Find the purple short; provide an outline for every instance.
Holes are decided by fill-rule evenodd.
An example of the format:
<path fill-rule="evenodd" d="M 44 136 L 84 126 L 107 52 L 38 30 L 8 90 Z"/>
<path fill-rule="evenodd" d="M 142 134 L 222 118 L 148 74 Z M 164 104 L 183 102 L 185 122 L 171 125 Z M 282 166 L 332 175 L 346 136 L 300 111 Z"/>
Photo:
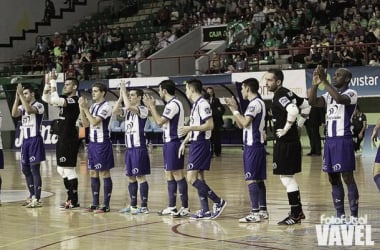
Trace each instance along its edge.
<path fill-rule="evenodd" d="M 182 154 L 181 158 L 178 158 L 178 153 L 181 143 L 178 139 L 174 141 L 168 142 L 164 144 L 163 148 L 164 168 L 166 171 L 170 171 L 184 169 L 184 157 Z"/>
<path fill-rule="evenodd" d="M 46 160 L 45 155 L 45 149 L 42 137 L 40 136 L 35 136 L 37 137 L 27 138 L 29 139 L 24 139 L 21 148 L 21 161 L 22 165 L 34 165 Z"/>
<path fill-rule="evenodd" d="M 113 150 L 111 140 L 107 140 L 101 143 L 89 142 L 88 147 L 88 169 L 93 170 L 101 171 L 105 171 L 113 168 L 114 166 L 114 161 Z"/>
<path fill-rule="evenodd" d="M 377 153 L 375 159 L 375 163 L 380 163 L 380 146 L 377 150 Z"/>
<path fill-rule="evenodd" d="M 151 173 L 150 168 L 150 161 L 147 149 L 144 145 L 144 147 L 134 148 L 128 148 L 125 153 L 126 177 L 127 176 L 137 176 L 148 175 Z"/>
<path fill-rule="evenodd" d="M 192 141 L 190 145 L 188 162 L 187 169 L 188 171 L 197 170 L 209 170 L 210 168 L 212 154 L 211 153 L 211 145 L 209 140 L 203 140 L 201 141 Z"/>
<path fill-rule="evenodd" d="M 255 146 L 244 146 L 244 151 L 243 155 L 244 167 L 245 180 L 265 180 L 267 176 L 266 173 L 266 151 L 264 145 L 257 145 Z"/>
<path fill-rule="evenodd" d="M 329 138 L 327 137 L 324 147 L 323 166 L 323 171 L 329 173 L 338 173 L 345 172 L 354 171 L 356 166 L 355 164 L 354 143 L 352 137 L 339 137 Z"/>

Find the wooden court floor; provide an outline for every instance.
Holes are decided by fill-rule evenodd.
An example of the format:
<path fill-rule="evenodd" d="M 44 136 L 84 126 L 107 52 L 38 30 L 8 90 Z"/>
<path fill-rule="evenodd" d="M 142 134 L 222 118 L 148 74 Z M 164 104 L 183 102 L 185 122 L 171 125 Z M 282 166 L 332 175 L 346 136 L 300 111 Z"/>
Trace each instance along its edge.
<path fill-rule="evenodd" d="M 231 147 L 223 148 L 222 156 L 212 160 L 211 171 L 207 173 L 207 181 L 217 194 L 227 200 L 228 205 L 223 214 L 215 220 L 205 221 L 191 221 L 187 219 L 179 219 L 157 215 L 157 211 L 167 206 L 167 195 L 163 169 L 161 148 L 157 147 L 151 153 L 152 173 L 148 178 L 150 190 L 149 197 L 150 214 L 138 215 L 121 214 L 117 211 L 128 201 L 127 182 L 124 173 L 124 153 L 115 151 L 116 167 L 112 170 L 113 188 L 110 213 L 102 214 L 87 213 L 82 210 L 67 211 L 58 209 L 59 204 L 67 198 L 62 182 L 55 170 L 56 163 L 53 151 L 47 151 L 47 161 L 42 168 L 44 198 L 42 208 L 29 209 L 21 206 L 21 202 L 26 196 L 24 179 L 19 166 L 19 152 L 5 150 L 6 168 L 1 171 L 3 182 L 0 212 L 0 249 L 132 249 L 286 249 L 327 249 L 318 245 L 316 227 L 320 222 L 321 215 L 334 216 L 334 210 L 331 198 L 331 188 L 326 175 L 321 172 L 321 158 L 303 156 L 303 172 L 296 177 L 300 187 L 304 211 L 307 218 L 301 224 L 293 226 L 278 226 L 277 222 L 285 217 L 289 210 L 286 193 L 278 177 L 272 175 L 271 162 L 273 156 L 268 155 L 268 179 L 266 183 L 268 206 L 270 217 L 268 221 L 251 224 L 238 223 L 238 219 L 246 215 L 250 210 L 247 188 L 243 178 L 241 147 Z M 365 155 L 356 158 L 357 162 L 356 180 L 360 194 L 359 216 L 366 216 L 372 228 L 370 235 L 375 245 L 362 247 L 362 249 L 380 249 L 380 219 L 379 212 L 380 196 L 372 180 L 372 164 L 374 157 Z M 79 178 L 79 196 L 82 207 L 90 204 L 91 200 L 89 175 L 86 169 L 86 154 L 81 152 L 78 170 Z M 200 207 L 194 187 L 189 187 L 189 204 L 192 211 L 196 211 Z M 346 200 L 346 210 L 349 214 L 348 204 Z M 308 152 L 308 148 L 304 148 L 304 153 Z M 270 146 L 267 151 L 272 152 Z M 14 197 L 10 195 L 14 191 Z"/>

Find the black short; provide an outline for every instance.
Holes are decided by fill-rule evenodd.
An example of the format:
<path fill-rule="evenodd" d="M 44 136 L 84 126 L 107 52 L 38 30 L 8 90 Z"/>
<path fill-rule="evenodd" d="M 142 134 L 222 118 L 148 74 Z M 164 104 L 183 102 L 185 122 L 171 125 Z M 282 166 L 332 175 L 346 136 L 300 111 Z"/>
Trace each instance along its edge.
<path fill-rule="evenodd" d="M 273 174 L 278 175 L 292 175 L 301 172 L 302 152 L 301 145 L 300 141 L 285 142 L 281 142 L 277 141 L 274 145 L 273 154 Z"/>
<path fill-rule="evenodd" d="M 74 139 L 69 138 L 71 139 L 58 140 L 57 144 L 56 145 L 56 154 L 57 164 L 58 166 L 67 167 L 75 167 L 77 163 L 77 157 L 79 149 L 79 139 L 73 138 Z"/>

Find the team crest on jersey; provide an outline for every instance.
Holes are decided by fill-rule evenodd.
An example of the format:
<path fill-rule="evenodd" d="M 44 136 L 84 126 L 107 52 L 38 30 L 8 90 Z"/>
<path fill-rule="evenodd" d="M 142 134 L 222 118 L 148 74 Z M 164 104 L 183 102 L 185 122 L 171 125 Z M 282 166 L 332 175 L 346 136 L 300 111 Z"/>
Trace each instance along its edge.
<path fill-rule="evenodd" d="M 167 108 L 166 108 L 164 112 L 165 115 L 169 115 L 171 113 L 171 109 Z"/>
<path fill-rule="evenodd" d="M 75 102 L 76 101 L 72 98 L 70 97 L 66 99 L 67 103 L 70 104 L 74 104 Z"/>
<path fill-rule="evenodd" d="M 252 113 L 254 112 L 255 108 L 256 107 L 249 107 L 249 112 Z"/>
<path fill-rule="evenodd" d="M 211 110 L 208 106 L 205 110 L 206 115 L 207 114 L 211 114 Z"/>
<path fill-rule="evenodd" d="M 289 103 L 290 103 L 290 101 L 287 97 L 283 97 L 279 99 L 279 103 L 284 107 Z"/>
<path fill-rule="evenodd" d="M 103 116 L 106 116 L 108 112 L 106 111 L 108 110 L 102 110 L 100 114 Z"/>
<path fill-rule="evenodd" d="M 44 108 L 43 107 L 43 105 L 39 103 L 36 105 L 38 109 Z"/>

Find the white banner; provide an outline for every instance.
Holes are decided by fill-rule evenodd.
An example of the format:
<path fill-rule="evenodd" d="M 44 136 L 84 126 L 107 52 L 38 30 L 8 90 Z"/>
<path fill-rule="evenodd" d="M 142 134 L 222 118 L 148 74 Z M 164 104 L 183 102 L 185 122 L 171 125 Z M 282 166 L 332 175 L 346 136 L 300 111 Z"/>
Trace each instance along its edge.
<path fill-rule="evenodd" d="M 129 87 L 143 87 L 158 86 L 158 84 L 164 80 L 168 80 L 170 78 L 168 77 L 145 77 L 141 78 L 123 78 L 113 79 L 109 79 L 109 88 L 118 89 L 121 82 L 125 82 L 128 88 Z"/>

